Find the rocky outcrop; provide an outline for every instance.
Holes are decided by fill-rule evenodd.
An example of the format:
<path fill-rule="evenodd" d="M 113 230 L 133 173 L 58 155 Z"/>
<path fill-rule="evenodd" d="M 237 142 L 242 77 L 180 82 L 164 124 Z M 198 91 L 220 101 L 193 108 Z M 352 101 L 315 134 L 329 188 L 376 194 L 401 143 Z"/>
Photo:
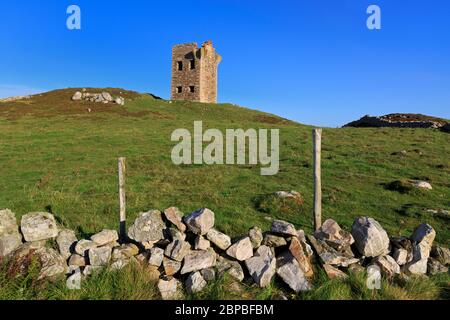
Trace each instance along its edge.
<path fill-rule="evenodd" d="M 0 103 L 13 102 L 23 100 L 27 100 L 32 98 L 32 96 L 28 95 L 26 96 L 16 96 L 4 98 L 0 99 Z"/>
<path fill-rule="evenodd" d="M 447 121 L 437 118 L 423 115 L 419 114 L 390 114 L 382 116 L 369 116 L 367 115 L 356 121 L 347 124 L 343 127 L 388 127 L 411 128 L 441 128 L 448 125 Z"/>

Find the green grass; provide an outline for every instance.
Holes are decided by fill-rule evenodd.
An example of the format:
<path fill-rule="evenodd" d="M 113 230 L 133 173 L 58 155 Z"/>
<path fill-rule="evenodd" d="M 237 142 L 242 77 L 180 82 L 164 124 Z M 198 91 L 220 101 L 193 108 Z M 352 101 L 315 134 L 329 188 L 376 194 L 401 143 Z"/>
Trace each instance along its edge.
<path fill-rule="evenodd" d="M 153 208 L 162 209 L 175 205 L 187 213 L 202 207 L 208 207 L 216 213 L 216 227 L 234 237 L 242 234 L 255 224 L 265 230 L 271 225 L 266 216 L 287 220 L 308 232 L 312 231 L 312 209 L 313 187 L 311 127 L 305 126 L 270 115 L 228 104 L 213 105 L 187 102 L 169 102 L 127 92 L 128 99 L 125 107 L 100 105 L 70 101 L 70 97 L 77 90 L 54 91 L 24 102 L 0 103 L 0 207 L 12 209 L 18 217 L 31 211 L 51 211 L 61 225 L 76 230 L 81 238 L 105 228 L 116 228 L 118 223 L 117 160 L 119 156 L 127 157 L 127 207 L 128 221 L 133 221 L 139 212 Z M 449 246 L 449 216 L 428 214 L 424 209 L 450 209 L 450 135 L 436 130 L 412 129 L 367 129 L 346 128 L 342 129 L 324 129 L 322 143 L 323 219 L 332 218 L 348 230 L 356 216 L 365 215 L 375 217 L 391 235 L 409 235 L 418 224 L 427 222 L 437 230 L 436 242 Z M 175 166 L 170 160 L 171 150 L 175 143 L 170 141 L 171 132 L 178 128 L 192 129 L 195 120 L 202 120 L 204 128 L 280 129 L 280 172 L 274 176 L 261 176 L 259 166 L 243 165 L 209 165 Z M 417 178 L 426 179 L 434 186 L 432 191 L 402 193 L 385 187 L 390 182 Z M 302 194 L 303 204 L 287 204 L 265 199 L 265 196 L 279 190 L 297 190 Z M 407 155 L 394 154 L 406 149 Z M 89 106 L 94 112 L 85 112 Z"/>

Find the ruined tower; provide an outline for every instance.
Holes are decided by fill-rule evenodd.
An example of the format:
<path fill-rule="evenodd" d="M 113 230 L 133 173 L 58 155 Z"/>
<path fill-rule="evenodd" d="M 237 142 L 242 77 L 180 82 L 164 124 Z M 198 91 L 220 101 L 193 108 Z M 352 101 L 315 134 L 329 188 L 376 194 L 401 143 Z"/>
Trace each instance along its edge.
<path fill-rule="evenodd" d="M 174 46 L 172 50 L 172 72 L 171 95 L 172 100 L 185 100 L 212 103 L 217 103 L 217 70 L 222 58 L 216 52 L 211 41 L 204 42 L 201 48 L 198 48 L 197 43 L 182 44 Z"/>

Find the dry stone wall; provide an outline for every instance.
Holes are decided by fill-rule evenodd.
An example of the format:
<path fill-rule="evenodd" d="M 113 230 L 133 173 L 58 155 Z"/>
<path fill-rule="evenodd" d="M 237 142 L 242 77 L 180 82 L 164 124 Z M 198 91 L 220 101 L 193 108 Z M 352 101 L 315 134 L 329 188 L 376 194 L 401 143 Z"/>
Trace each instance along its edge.
<path fill-rule="evenodd" d="M 174 46 L 172 50 L 172 71 L 171 94 L 172 100 L 182 100 L 195 101 L 209 103 L 217 103 L 217 68 L 222 58 L 216 52 L 211 41 L 204 43 L 201 48 L 197 48 L 197 43 L 189 43 Z"/>
<path fill-rule="evenodd" d="M 363 272 L 377 267 L 387 279 L 399 276 L 434 274 L 448 271 L 450 253 L 447 248 L 433 245 L 435 230 L 428 224 L 420 224 L 409 237 L 390 237 L 377 221 L 369 217 L 357 217 L 350 232 L 342 229 L 336 221 L 329 219 L 313 234 L 305 236 L 305 232 L 287 221 L 273 220 L 270 231 L 264 232 L 258 227 L 251 228 L 248 233 L 233 240 L 215 225 L 215 213 L 206 207 L 185 216 L 179 209 L 172 207 L 163 211 L 155 210 L 140 213 L 128 230 L 128 239 L 120 243 L 117 230 L 104 230 L 86 239 L 77 239 L 74 231 L 60 228 L 52 214 L 44 212 L 35 212 L 24 215 L 18 225 L 14 213 L 7 209 L 0 211 L 0 258 L 20 266 L 16 269 L 26 272 L 25 258 L 32 256 L 40 263 L 39 279 L 65 277 L 68 289 L 80 289 L 84 279 L 101 270 L 113 272 L 132 263 L 145 267 L 150 276 L 157 284 L 162 299 L 182 299 L 185 293 L 195 293 L 204 289 L 209 283 L 226 274 L 237 282 L 244 281 L 251 282 L 260 287 L 267 287 L 276 276 L 285 283 L 286 289 L 297 293 L 313 289 L 313 279 L 319 268 L 323 269 L 330 279 L 347 277 L 349 272 Z M 56 247 L 49 247 L 48 242 L 55 239 Z"/>

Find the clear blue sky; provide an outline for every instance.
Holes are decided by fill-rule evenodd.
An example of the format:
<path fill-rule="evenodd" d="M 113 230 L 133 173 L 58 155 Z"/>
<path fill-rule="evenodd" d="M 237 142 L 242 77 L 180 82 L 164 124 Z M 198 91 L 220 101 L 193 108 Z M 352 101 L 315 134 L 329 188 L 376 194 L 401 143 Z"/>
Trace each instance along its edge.
<path fill-rule="evenodd" d="M 156 94 L 168 99 L 170 87 L 171 47 L 177 43 L 212 40 L 223 59 L 219 71 L 219 100 L 269 112 L 303 123 L 336 127 L 366 114 L 377 115 L 394 112 L 422 113 L 450 118 L 450 0 L 299 0 L 295 1 L 257 0 L 197 0 L 193 1 L 111 0 L 16 0 L 0 2 L 0 97 L 66 87 L 103 86 L 122 87 Z M 82 11 L 82 31 L 69 31 L 66 27 L 66 8 L 73 3 L 79 5 Z M 378 4 L 382 11 L 382 30 L 372 32 L 366 28 L 366 10 L 369 4 Z"/>

